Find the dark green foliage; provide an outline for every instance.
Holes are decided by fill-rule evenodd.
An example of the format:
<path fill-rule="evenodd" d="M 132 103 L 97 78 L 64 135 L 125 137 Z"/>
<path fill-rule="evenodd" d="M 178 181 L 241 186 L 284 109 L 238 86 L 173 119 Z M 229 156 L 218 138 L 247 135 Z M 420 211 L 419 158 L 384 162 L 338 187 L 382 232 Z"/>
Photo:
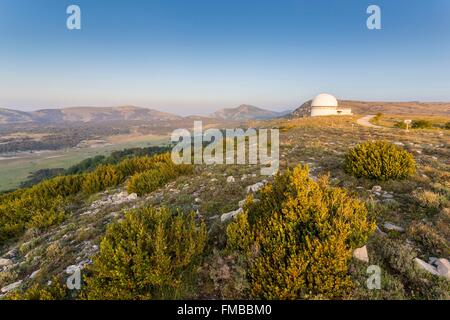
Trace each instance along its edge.
<path fill-rule="evenodd" d="M 64 300 L 72 298 L 69 291 L 61 279 L 54 277 L 52 281 L 51 285 L 47 286 L 48 285 L 35 284 L 23 292 L 17 291 L 10 294 L 5 298 L 8 300 Z"/>
<path fill-rule="evenodd" d="M 344 167 L 346 172 L 353 175 L 358 178 L 362 177 L 372 179 L 385 181 L 390 180 L 404 179 L 409 177 L 415 173 L 416 165 L 413 156 L 408 152 L 402 148 L 386 141 L 374 141 L 360 144 L 348 152 L 345 158 L 345 162 Z"/>
<path fill-rule="evenodd" d="M 204 223 L 196 224 L 194 212 L 188 215 L 180 213 L 173 215 L 166 209 L 145 208 L 127 213 L 123 221 L 115 223 L 109 226 L 105 236 L 101 243 L 100 252 L 94 259 L 93 265 L 90 269 L 91 274 L 85 279 L 86 285 L 84 294 L 87 299 L 169 299 L 186 298 L 189 290 L 189 285 L 206 241 L 206 228 Z"/>
<path fill-rule="evenodd" d="M 184 165 L 176 166 L 172 164 L 170 154 L 166 153 L 161 155 L 127 158 L 116 165 L 100 165 L 91 173 L 61 176 L 46 180 L 30 188 L 17 190 L 0 196 L 0 245 L 7 240 L 19 236 L 28 229 L 34 228 L 40 230 L 44 230 L 49 227 L 63 221 L 66 215 L 66 208 L 71 199 L 80 194 L 84 196 L 99 192 L 109 188 L 114 187 L 125 182 L 126 178 L 145 171 L 152 171 L 158 177 L 155 181 L 159 187 L 166 182 L 180 175 L 190 173 L 193 168 Z M 144 191 L 136 190 L 139 195 L 148 192 L 153 187 L 143 184 Z"/>
<path fill-rule="evenodd" d="M 140 195 L 146 194 L 152 192 L 166 184 L 169 181 L 181 175 L 192 173 L 192 166 L 186 165 L 175 165 L 171 163 L 162 163 L 155 168 L 133 175 L 128 183 L 127 188 L 128 193 L 136 193 Z"/>
<path fill-rule="evenodd" d="M 411 126 L 414 129 L 428 129 L 433 127 L 433 125 L 430 121 L 426 120 L 413 120 Z"/>
<path fill-rule="evenodd" d="M 430 129 L 434 127 L 432 123 L 430 121 L 426 120 L 422 120 L 418 119 L 420 120 L 413 120 L 410 126 L 408 127 L 411 129 Z M 395 127 L 403 129 L 406 129 L 406 125 L 402 120 L 401 122 L 397 122 L 395 125 Z"/>
<path fill-rule="evenodd" d="M 352 250 L 364 244 L 374 226 L 367 220 L 367 209 L 362 202 L 349 196 L 343 189 L 330 187 L 326 178 L 316 182 L 309 178 L 309 170 L 300 166 L 276 178 L 274 183 L 264 187 L 258 195 L 260 202 L 254 202 L 252 198 L 248 199 L 243 212 L 227 227 L 228 249 L 240 251 L 245 256 L 248 266 L 248 278 L 251 289 L 251 294 L 254 298 L 273 299 L 334 298 L 342 296 L 353 286 L 347 269 L 352 256 Z"/>
<path fill-rule="evenodd" d="M 137 148 L 132 148 L 126 149 L 119 151 L 113 151 L 108 157 L 101 155 L 86 159 L 82 161 L 78 164 L 71 167 L 67 169 L 66 174 L 76 174 L 94 171 L 99 165 L 116 164 L 123 160 L 127 158 L 147 156 L 151 156 L 169 151 L 171 149 L 167 146 L 151 146 L 153 147 Z"/>
<path fill-rule="evenodd" d="M 63 175 L 66 171 L 62 168 L 53 168 L 51 169 L 41 169 L 36 171 L 32 173 L 28 176 L 26 181 L 25 181 L 20 184 L 20 188 L 27 188 L 32 186 L 45 180 L 53 178 L 53 177 Z"/>

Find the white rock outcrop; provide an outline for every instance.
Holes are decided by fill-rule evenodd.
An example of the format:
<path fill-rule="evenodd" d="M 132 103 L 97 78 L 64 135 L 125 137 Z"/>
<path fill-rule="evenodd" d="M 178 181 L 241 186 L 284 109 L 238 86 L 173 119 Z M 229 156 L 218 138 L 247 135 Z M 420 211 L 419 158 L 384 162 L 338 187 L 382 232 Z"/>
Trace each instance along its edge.
<path fill-rule="evenodd" d="M 255 184 L 249 186 L 248 185 L 246 189 L 247 193 L 253 192 L 254 193 L 261 189 L 267 182 L 268 181 L 264 180 L 263 181 L 255 183 Z"/>
<path fill-rule="evenodd" d="M 239 214 L 243 212 L 243 209 L 241 208 L 238 209 L 221 215 L 221 222 L 225 222 L 231 219 L 232 219 Z"/>
<path fill-rule="evenodd" d="M 7 293 L 17 288 L 22 284 L 22 280 L 20 280 L 18 281 L 13 283 L 2 288 L 1 287 L 1 292 L 3 293 Z"/>
<path fill-rule="evenodd" d="M 385 229 L 391 231 L 404 232 L 405 230 L 404 228 L 400 227 L 388 222 L 386 222 L 383 226 Z"/>
<path fill-rule="evenodd" d="M 366 245 L 365 247 L 364 245 L 363 247 L 355 249 L 353 253 L 353 257 L 358 260 L 368 263 L 369 262 L 369 258 Z"/>
<path fill-rule="evenodd" d="M 12 260 L 8 259 L 0 258 L 0 267 L 2 267 L 6 266 L 11 265 L 13 264 Z"/>
<path fill-rule="evenodd" d="M 446 279 L 450 279 L 450 262 L 446 259 L 443 258 L 435 260 L 433 264 L 436 265 L 436 268 L 439 275 L 448 278 Z"/>
<path fill-rule="evenodd" d="M 430 273 L 434 275 L 439 275 L 439 273 L 437 270 L 437 268 L 430 264 L 418 258 L 415 258 L 414 261 L 417 266 L 421 269 Z"/>

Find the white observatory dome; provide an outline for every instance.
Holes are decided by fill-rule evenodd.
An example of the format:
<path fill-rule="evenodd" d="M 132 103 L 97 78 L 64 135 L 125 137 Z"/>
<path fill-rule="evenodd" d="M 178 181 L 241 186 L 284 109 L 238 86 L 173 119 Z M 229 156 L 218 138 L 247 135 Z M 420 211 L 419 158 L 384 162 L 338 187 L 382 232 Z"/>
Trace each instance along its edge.
<path fill-rule="evenodd" d="M 329 94 L 324 93 L 318 95 L 312 100 L 311 107 L 338 107 L 338 103 L 337 99 L 333 96 Z"/>

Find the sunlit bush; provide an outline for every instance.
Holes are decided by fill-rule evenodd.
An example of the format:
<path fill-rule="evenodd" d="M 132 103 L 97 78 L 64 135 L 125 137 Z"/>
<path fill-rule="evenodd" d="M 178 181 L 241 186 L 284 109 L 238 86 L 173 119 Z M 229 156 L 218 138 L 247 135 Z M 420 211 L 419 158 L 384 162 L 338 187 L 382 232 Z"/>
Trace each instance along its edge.
<path fill-rule="evenodd" d="M 345 171 L 359 178 L 362 177 L 379 180 L 403 179 L 407 178 L 415 173 L 416 166 L 415 161 L 412 155 L 401 147 L 385 141 L 374 141 L 360 144 L 348 152 L 345 159 Z"/>
<path fill-rule="evenodd" d="M 367 208 L 362 202 L 349 196 L 344 189 L 330 187 L 326 178 L 321 178 L 317 183 L 310 178 L 308 168 L 300 166 L 276 178 L 273 184 L 266 185 L 258 195 L 260 201 L 256 202 L 249 198 L 242 213 L 227 227 L 228 245 L 229 250 L 238 250 L 245 256 L 248 266 L 248 277 L 251 289 L 251 295 L 255 298 L 271 299 L 330 298 L 339 297 L 352 287 L 352 282 L 348 274 L 348 265 L 354 249 L 364 244 L 373 228 L 373 224 L 367 221 Z"/>

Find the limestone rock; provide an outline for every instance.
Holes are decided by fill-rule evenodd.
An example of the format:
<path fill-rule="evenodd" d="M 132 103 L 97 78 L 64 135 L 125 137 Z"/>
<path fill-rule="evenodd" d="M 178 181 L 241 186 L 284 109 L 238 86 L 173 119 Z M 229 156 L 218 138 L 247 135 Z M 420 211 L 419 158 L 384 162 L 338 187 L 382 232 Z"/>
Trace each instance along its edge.
<path fill-rule="evenodd" d="M 36 277 L 39 273 L 41 270 L 42 269 L 39 269 L 35 271 L 28 277 L 31 279 L 37 278 Z"/>
<path fill-rule="evenodd" d="M 221 222 L 225 222 L 231 219 L 232 219 L 239 214 L 243 212 L 243 209 L 241 208 L 238 209 L 224 214 L 222 214 L 221 218 Z"/>
<path fill-rule="evenodd" d="M 434 261 L 435 266 L 436 264 L 438 274 L 441 276 L 445 277 L 448 279 L 450 279 L 450 262 L 446 259 L 442 258 Z"/>
<path fill-rule="evenodd" d="M 393 231 L 403 232 L 405 231 L 404 228 L 400 227 L 388 222 L 386 222 L 383 226 L 386 230 Z"/>
<path fill-rule="evenodd" d="M 22 281 L 23 280 L 20 280 L 16 282 L 6 286 L 2 288 L 1 287 L 1 292 L 3 293 L 7 293 L 17 288 L 21 285 Z"/>
<path fill-rule="evenodd" d="M 6 266 L 11 265 L 13 264 L 12 260 L 8 259 L 0 258 L 0 267 L 2 267 Z"/>
<path fill-rule="evenodd" d="M 415 258 L 414 261 L 417 266 L 421 269 L 435 275 L 439 275 L 439 273 L 437 270 L 437 268 L 418 258 Z"/>
<path fill-rule="evenodd" d="M 375 185 L 377 186 L 373 186 L 372 191 L 373 192 L 378 192 L 378 193 L 382 191 L 382 190 L 381 186 Z"/>
<path fill-rule="evenodd" d="M 353 257 L 358 260 L 368 263 L 369 262 L 369 258 L 366 245 L 365 247 L 364 245 L 363 247 L 355 249 L 353 253 Z"/>
<path fill-rule="evenodd" d="M 252 185 L 248 186 L 247 187 L 246 189 L 247 193 L 254 192 L 254 193 L 256 192 L 264 186 L 267 182 L 268 181 L 264 180 L 263 181 L 256 183 Z"/>

